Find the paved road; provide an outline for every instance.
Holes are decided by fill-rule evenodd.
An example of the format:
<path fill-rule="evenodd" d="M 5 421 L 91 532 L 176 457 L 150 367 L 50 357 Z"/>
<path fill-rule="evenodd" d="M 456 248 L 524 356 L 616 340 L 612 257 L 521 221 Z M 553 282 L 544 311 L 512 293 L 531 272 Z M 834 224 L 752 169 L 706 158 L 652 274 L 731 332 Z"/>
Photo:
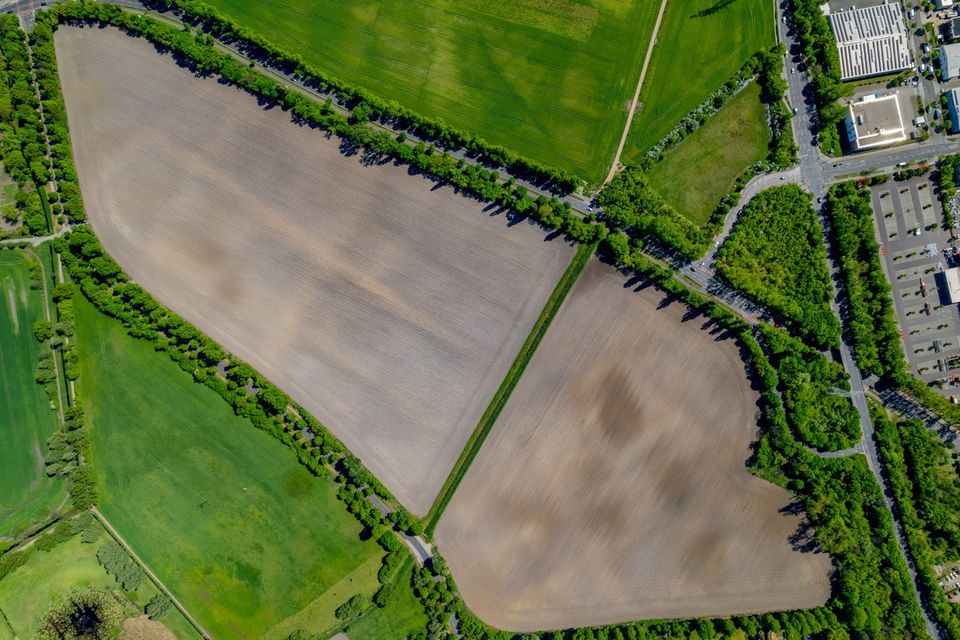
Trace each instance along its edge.
<path fill-rule="evenodd" d="M 839 161 L 823 156 L 813 143 L 814 127 L 811 117 L 815 112 L 812 101 L 812 93 L 805 74 L 787 72 L 788 93 L 798 112 L 792 123 L 799 150 L 801 175 L 803 183 L 819 204 L 825 198 L 830 179 L 847 173 L 871 170 L 880 166 L 895 165 L 899 162 L 909 162 L 929 153 L 926 149 L 908 148 L 855 156 L 848 160 Z M 917 573 L 904 536 L 898 513 L 894 506 L 874 440 L 874 428 L 866 401 L 862 375 L 854 360 L 849 343 L 849 335 L 845 332 L 839 350 L 841 362 L 850 379 L 852 403 L 858 411 L 862 436 L 859 446 L 865 453 L 868 464 L 881 488 L 885 505 L 891 514 L 899 551 L 908 568 L 915 597 L 920 606 L 927 634 L 932 638 L 939 638 L 944 635 L 929 615 L 917 584 Z M 831 309 L 843 321 L 841 292 L 837 284 L 840 280 L 839 263 L 832 251 L 828 254 L 832 291 Z M 786 44 L 788 52 L 798 46 L 788 28 L 780 18 L 784 5 L 780 5 L 777 9 L 780 38 Z M 826 246 L 831 247 L 828 222 L 823 206 L 820 207 Z M 934 143 L 941 146 L 945 143 Z"/>
<path fill-rule="evenodd" d="M 35 247 L 43 243 L 54 239 L 61 236 L 70 231 L 69 226 L 64 226 L 55 233 L 50 235 L 38 237 L 9 238 L 4 240 L 0 240 L 0 244 L 12 244 L 14 245 L 26 243 Z"/>

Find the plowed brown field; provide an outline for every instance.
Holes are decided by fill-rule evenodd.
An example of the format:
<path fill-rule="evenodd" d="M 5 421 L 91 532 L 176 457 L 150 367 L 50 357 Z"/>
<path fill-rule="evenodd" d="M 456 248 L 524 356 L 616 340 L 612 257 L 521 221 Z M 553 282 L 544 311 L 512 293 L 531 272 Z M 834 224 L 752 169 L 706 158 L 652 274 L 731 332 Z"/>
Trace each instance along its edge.
<path fill-rule="evenodd" d="M 251 364 L 318 417 L 415 513 L 425 513 L 574 252 L 560 242 L 544 242 L 543 232 L 525 222 L 508 229 L 503 217 L 492 217 L 478 204 L 392 166 L 369 167 L 343 155 L 322 133 L 295 126 L 281 110 L 263 111 L 252 97 L 213 80 L 194 77 L 147 43 L 111 29 L 59 29 L 56 44 L 80 181 L 91 223 L 108 251 L 132 277 L 165 304 Z"/>
<path fill-rule="evenodd" d="M 663 296 L 651 287 L 636 293 L 624 288 L 624 277 L 596 261 L 589 264 L 572 290 L 439 523 L 436 537 L 467 604 L 488 623 L 515 631 L 583 626 L 645 618 L 708 616 L 800 608 L 823 604 L 828 599 L 830 562 L 825 554 L 799 552 L 788 541 L 801 523 L 799 516 L 784 513 L 792 499 L 786 491 L 749 474 L 745 466 L 757 429 L 757 394 L 751 389 L 734 341 L 719 341 L 702 327 L 703 319 L 682 320 L 687 309 L 678 302 L 659 309 Z"/>

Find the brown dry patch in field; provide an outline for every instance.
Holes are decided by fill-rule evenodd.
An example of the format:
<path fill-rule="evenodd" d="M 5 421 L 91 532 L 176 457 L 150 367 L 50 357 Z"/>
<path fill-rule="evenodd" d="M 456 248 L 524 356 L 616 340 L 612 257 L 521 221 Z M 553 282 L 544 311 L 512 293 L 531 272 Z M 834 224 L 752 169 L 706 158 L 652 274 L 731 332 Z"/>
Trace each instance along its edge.
<path fill-rule="evenodd" d="M 121 632 L 117 640 L 175 640 L 174 634 L 161 623 L 152 620 L 144 614 L 140 616 L 126 619 L 123 623 Z"/>
<path fill-rule="evenodd" d="M 735 343 L 703 329 L 704 319 L 684 317 L 688 309 L 678 302 L 663 306 L 663 295 L 650 287 L 635 293 L 625 288 L 624 276 L 594 260 L 583 272 L 533 358 L 488 439 L 438 524 L 437 539 L 467 604 L 489 624 L 516 631 L 583 626 L 646 618 L 708 616 L 800 608 L 823 604 L 828 599 L 830 562 L 826 554 L 796 551 L 790 539 L 800 530 L 801 516 L 790 514 L 791 497 L 785 490 L 750 475 L 745 467 L 757 429 L 757 395 L 751 388 Z"/>
<path fill-rule="evenodd" d="M 573 253 L 569 246 L 544 240 L 543 231 L 524 222 L 508 230 L 505 218 L 491 216 L 481 205 L 391 165 L 371 167 L 345 156 L 320 132 L 297 126 L 279 109 L 263 111 L 251 96 L 211 79 L 196 78 L 144 42 L 111 29 L 70 28 L 57 30 L 56 43 L 80 181 L 91 223 L 108 251 L 132 277 L 165 304 L 251 364 L 319 418 L 415 513 L 425 513 L 505 374 Z"/>

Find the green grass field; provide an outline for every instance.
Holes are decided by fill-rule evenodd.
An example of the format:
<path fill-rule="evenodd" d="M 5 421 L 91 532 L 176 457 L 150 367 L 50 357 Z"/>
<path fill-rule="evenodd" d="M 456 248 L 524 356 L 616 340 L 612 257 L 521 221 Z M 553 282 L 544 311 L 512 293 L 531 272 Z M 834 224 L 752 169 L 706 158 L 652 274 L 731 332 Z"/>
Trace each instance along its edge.
<path fill-rule="evenodd" d="M 44 516 L 59 505 L 65 495 L 65 484 L 60 480 L 46 477 L 43 460 L 46 453 L 46 439 L 59 428 L 57 415 L 50 407 L 50 401 L 44 390 L 34 379 L 40 348 L 33 335 L 31 327 L 34 322 L 44 317 L 42 291 L 31 289 L 30 266 L 38 261 L 31 252 L 19 251 L 0 251 L 0 537 L 13 534 Z"/>
<path fill-rule="evenodd" d="M 58 599 L 72 590 L 90 587 L 122 593 L 115 579 L 104 570 L 96 559 L 98 547 L 109 538 L 105 532 L 95 544 L 84 544 L 77 535 L 49 550 L 34 552 L 25 564 L 0 581 L 0 609 L 16 636 L 23 639 L 34 637 L 42 617 Z M 174 607 L 157 620 L 170 628 L 179 640 L 200 637 Z M 143 612 L 141 606 L 157 593 L 156 587 L 148 580 L 144 580 L 136 592 L 127 595 L 132 601 L 122 596 L 129 617 Z M 6 626 L 0 623 L 0 629 Z"/>
<path fill-rule="evenodd" d="M 334 482 L 313 478 L 283 445 L 232 413 L 228 405 L 212 391 L 199 384 L 148 343 L 130 338 L 118 322 L 101 314 L 85 299 L 77 298 L 77 335 L 81 358 L 81 390 L 90 424 L 101 511 L 208 631 L 216 637 L 260 637 L 285 620 L 308 608 L 322 622 L 324 607 L 316 603 L 332 590 L 343 594 L 325 605 L 328 611 L 348 599 L 355 581 L 359 592 L 367 589 L 383 552 L 375 542 L 359 540 L 360 525 L 336 499 Z"/>
<path fill-rule="evenodd" d="M 420 0 L 411 3 L 372 0 L 206 0 L 223 13 L 330 74 L 402 104 L 426 116 L 435 117 L 542 162 L 564 168 L 594 183 L 604 179 L 626 120 L 626 107 L 633 94 L 659 6 L 656 0 Z"/>
<path fill-rule="evenodd" d="M 631 164 L 672 129 L 680 119 L 726 82 L 757 51 L 775 43 L 773 5 L 772 0 L 669 0 L 641 93 L 640 100 L 622 158 L 623 164 Z"/>
<path fill-rule="evenodd" d="M 676 210 L 698 224 L 705 224 L 718 203 L 731 189 L 738 175 L 755 162 L 766 156 L 771 134 L 767 126 L 764 105 L 760 102 L 758 85 L 754 82 L 732 99 L 709 121 L 667 153 L 665 158 L 648 172 L 651 184 Z"/>

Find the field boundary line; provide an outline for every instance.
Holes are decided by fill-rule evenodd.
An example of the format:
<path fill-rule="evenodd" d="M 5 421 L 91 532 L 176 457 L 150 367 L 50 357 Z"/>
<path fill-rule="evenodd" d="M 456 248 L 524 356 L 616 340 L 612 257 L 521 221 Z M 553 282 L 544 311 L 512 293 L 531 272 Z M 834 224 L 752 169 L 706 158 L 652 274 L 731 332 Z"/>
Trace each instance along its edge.
<path fill-rule="evenodd" d="M 532 357 L 570 290 L 594 253 L 597 245 L 579 244 L 574 256 L 545 305 L 502 382 L 456 462 L 424 520 L 426 524 L 424 534 L 428 541 L 432 538 L 433 531 L 442 514 L 480 449 Z"/>
<path fill-rule="evenodd" d="M 211 640 L 212 636 L 200 625 L 158 577 L 143 561 L 98 509 L 94 506 L 90 510 L 115 541 L 122 546 L 125 550 L 147 575 L 154 584 L 170 601 L 203 638 Z"/>
<path fill-rule="evenodd" d="M 616 174 L 620 160 L 632 123 L 642 88 L 655 45 L 667 3 L 667 0 L 662 0 L 643 64 L 624 128 L 611 167 L 603 184 L 609 184 Z"/>

